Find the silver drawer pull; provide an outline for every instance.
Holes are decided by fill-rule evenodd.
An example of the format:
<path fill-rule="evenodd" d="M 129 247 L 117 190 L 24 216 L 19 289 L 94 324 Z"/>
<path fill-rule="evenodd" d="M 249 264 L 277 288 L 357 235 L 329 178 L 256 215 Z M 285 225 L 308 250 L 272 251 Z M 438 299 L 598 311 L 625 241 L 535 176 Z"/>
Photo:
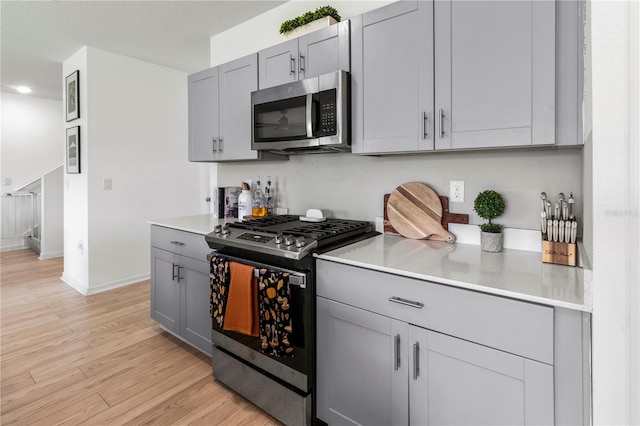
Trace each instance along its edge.
<path fill-rule="evenodd" d="M 398 333 L 394 338 L 394 371 L 398 371 L 400 367 L 400 336 Z"/>
<path fill-rule="evenodd" d="M 179 246 L 185 246 L 185 243 L 178 241 L 170 241 L 171 244 Z"/>
<path fill-rule="evenodd" d="M 401 304 L 415 308 L 420 309 L 424 307 L 424 303 L 409 300 L 398 297 L 393 296 L 388 299 L 391 302 Z"/>

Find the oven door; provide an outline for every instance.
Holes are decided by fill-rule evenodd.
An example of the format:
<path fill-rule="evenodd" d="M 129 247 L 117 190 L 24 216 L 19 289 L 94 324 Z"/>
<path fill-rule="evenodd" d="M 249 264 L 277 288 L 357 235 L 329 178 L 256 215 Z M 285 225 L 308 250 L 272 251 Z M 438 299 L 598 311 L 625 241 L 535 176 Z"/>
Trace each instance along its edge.
<path fill-rule="evenodd" d="M 308 392 L 311 388 L 312 364 L 314 347 L 313 322 L 313 313 L 312 274 L 308 272 L 294 271 L 265 264 L 238 257 L 215 253 L 218 256 L 222 256 L 231 261 L 237 262 L 252 266 L 258 269 L 266 268 L 275 271 L 287 272 L 291 275 L 289 282 L 291 294 L 289 304 L 293 331 L 290 336 L 290 341 L 293 348 L 293 356 L 272 356 L 262 352 L 260 338 L 222 329 L 216 321 L 212 321 L 213 326 L 212 339 L 214 345 L 231 355 L 272 376 L 291 385 L 304 392 Z"/>

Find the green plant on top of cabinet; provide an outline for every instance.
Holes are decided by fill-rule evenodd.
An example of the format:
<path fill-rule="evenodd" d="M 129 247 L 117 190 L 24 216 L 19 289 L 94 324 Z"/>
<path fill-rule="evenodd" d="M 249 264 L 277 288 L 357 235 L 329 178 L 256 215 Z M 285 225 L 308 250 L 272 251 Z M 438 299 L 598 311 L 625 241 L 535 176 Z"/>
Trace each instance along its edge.
<path fill-rule="evenodd" d="M 350 71 L 350 22 L 347 20 L 262 50 L 258 54 L 259 68 L 259 88 L 262 89 L 316 76 L 338 70 Z"/>
<path fill-rule="evenodd" d="M 251 150 L 251 92 L 257 90 L 257 53 L 188 76 L 189 116 L 189 161 L 226 161 L 272 159 L 286 159 L 287 157 Z"/>
<path fill-rule="evenodd" d="M 522 0 L 494 2 L 488 1 L 413 1 L 396 2 L 352 19 L 352 63 L 353 133 L 352 152 L 359 154 L 407 153 L 424 151 L 529 146 L 551 146 L 556 144 L 556 108 L 564 119 L 558 129 L 563 138 L 562 144 L 580 144 L 577 127 L 565 120 L 578 115 L 579 99 L 575 92 L 561 87 L 556 91 L 556 78 L 579 84 L 579 63 L 563 58 L 579 55 L 579 46 L 576 42 L 571 53 L 563 40 L 574 39 L 578 28 L 578 6 L 561 4 L 551 1 Z M 556 61 L 556 38 L 565 55 Z M 556 35 L 556 9 L 562 22 Z"/>

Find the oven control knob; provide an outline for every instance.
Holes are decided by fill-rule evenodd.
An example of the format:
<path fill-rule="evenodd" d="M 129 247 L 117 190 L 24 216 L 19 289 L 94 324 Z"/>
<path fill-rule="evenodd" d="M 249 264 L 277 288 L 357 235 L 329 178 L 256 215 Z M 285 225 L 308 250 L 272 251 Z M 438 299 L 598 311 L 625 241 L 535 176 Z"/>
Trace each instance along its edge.
<path fill-rule="evenodd" d="M 294 244 L 294 240 L 293 237 L 289 236 L 286 236 L 284 240 L 284 242 L 286 246 L 290 246 Z"/>
<path fill-rule="evenodd" d="M 281 234 L 279 234 L 275 236 L 275 241 L 274 239 L 275 244 L 280 244 L 284 242 L 284 236 Z"/>
<path fill-rule="evenodd" d="M 221 225 L 216 225 L 214 229 L 214 233 L 218 234 L 221 233 L 222 227 Z"/>
<path fill-rule="evenodd" d="M 306 244 L 306 242 L 304 238 L 298 238 L 295 243 L 296 247 L 301 248 L 305 246 Z"/>
<path fill-rule="evenodd" d="M 230 231 L 229 227 L 225 225 L 226 226 L 222 227 L 221 232 L 222 235 L 226 235 L 230 233 Z"/>

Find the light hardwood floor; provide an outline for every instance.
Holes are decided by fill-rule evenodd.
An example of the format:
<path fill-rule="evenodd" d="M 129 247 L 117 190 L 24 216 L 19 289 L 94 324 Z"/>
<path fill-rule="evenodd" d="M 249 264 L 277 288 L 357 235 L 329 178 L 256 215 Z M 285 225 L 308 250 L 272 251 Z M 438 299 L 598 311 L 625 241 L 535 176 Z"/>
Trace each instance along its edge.
<path fill-rule="evenodd" d="M 39 425 L 108 425 L 133 424 L 181 425 L 194 424 L 211 425 L 226 424 L 279 425 L 277 421 L 238 395 L 214 382 L 208 357 L 161 330 L 150 317 L 149 280 L 92 296 L 84 296 L 61 281 L 62 259 L 40 260 L 30 250 L 19 250 L 0 254 L 1 281 L 0 364 L 1 389 L 0 424 Z"/>

